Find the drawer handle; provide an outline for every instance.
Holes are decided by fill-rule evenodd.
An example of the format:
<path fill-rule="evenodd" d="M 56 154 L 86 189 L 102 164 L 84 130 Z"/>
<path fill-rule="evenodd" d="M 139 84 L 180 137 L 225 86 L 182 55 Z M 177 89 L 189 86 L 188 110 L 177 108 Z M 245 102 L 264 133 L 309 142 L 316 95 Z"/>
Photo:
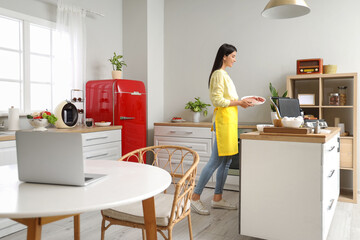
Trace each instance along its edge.
<path fill-rule="evenodd" d="M 330 205 L 328 206 L 328 210 L 331 210 L 332 207 L 335 200 L 336 199 L 331 199 L 330 201 Z"/>
<path fill-rule="evenodd" d="M 86 139 L 86 141 L 90 141 L 94 140 L 105 139 L 109 137 L 107 136 L 102 137 L 92 138 Z"/>
<path fill-rule="evenodd" d="M 194 132 L 190 131 L 178 131 L 170 130 L 170 133 L 174 133 L 185 134 L 191 134 Z"/>
<path fill-rule="evenodd" d="M 328 174 L 328 178 L 331 178 L 333 175 L 335 171 L 334 168 L 332 171 L 331 169 L 329 176 Z"/>
<path fill-rule="evenodd" d="M 107 153 L 103 153 L 105 154 L 100 154 L 86 157 L 86 159 L 90 159 L 99 157 L 106 156 L 109 154 Z"/>
<path fill-rule="evenodd" d="M 330 152 L 335 149 L 335 146 L 332 146 L 328 151 Z"/>

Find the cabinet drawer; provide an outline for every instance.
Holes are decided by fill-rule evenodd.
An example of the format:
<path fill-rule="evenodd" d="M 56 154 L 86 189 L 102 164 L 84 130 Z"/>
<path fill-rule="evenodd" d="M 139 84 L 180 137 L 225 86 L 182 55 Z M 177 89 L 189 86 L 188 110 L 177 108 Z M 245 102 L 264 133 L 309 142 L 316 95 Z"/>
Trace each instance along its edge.
<path fill-rule="evenodd" d="M 343 168 L 353 168 L 353 139 L 351 138 L 340 138 L 340 167 Z"/>
<path fill-rule="evenodd" d="M 190 138 L 169 137 L 157 136 L 155 136 L 154 140 L 154 144 L 157 145 L 171 145 L 187 147 L 191 149 L 192 149 L 198 153 L 200 157 L 200 162 L 204 159 L 201 157 L 205 157 L 207 161 L 211 154 L 211 139 L 201 138 L 194 139 Z"/>
<path fill-rule="evenodd" d="M 339 135 L 337 135 L 330 139 L 329 141 L 322 145 L 322 163 L 324 172 L 326 172 L 330 168 L 339 167 L 339 159 L 340 155 L 339 150 L 339 140 L 338 142 Z"/>
<path fill-rule="evenodd" d="M 106 143 L 111 142 L 120 141 L 121 139 L 121 130 L 114 130 L 110 131 L 105 131 L 88 133 L 84 133 L 82 134 L 82 138 L 83 146 L 88 146 L 93 145 Z"/>
<path fill-rule="evenodd" d="M 121 154 L 121 149 L 119 145 L 120 142 L 117 143 L 103 144 L 96 146 L 96 148 L 88 147 L 84 147 L 83 150 L 83 155 L 85 160 L 96 160 L 100 159 L 105 160 L 117 160 L 120 158 Z"/>
<path fill-rule="evenodd" d="M 210 128 L 206 128 L 188 127 L 183 127 L 163 126 L 155 126 L 154 135 L 157 136 L 166 136 L 190 138 L 207 138 L 211 139 L 212 136 Z"/>

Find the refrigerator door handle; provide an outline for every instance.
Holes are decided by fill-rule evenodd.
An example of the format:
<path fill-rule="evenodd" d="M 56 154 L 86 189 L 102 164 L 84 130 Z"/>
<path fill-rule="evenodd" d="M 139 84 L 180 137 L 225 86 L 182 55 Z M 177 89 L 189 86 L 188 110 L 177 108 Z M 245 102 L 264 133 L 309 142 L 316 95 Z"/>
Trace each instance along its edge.
<path fill-rule="evenodd" d="M 134 117 L 128 117 L 120 116 L 120 120 L 131 120 L 136 118 Z"/>

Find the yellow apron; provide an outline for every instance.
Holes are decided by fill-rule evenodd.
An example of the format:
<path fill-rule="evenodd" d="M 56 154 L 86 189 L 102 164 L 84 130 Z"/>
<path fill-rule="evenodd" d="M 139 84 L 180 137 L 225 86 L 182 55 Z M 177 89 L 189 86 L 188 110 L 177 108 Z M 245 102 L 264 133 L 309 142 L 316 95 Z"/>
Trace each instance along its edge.
<path fill-rule="evenodd" d="M 232 106 L 228 107 L 219 107 L 215 108 L 214 112 L 215 116 L 215 122 L 216 132 L 217 144 L 219 156 L 229 156 L 234 155 L 238 153 L 238 111 L 237 106 Z"/>

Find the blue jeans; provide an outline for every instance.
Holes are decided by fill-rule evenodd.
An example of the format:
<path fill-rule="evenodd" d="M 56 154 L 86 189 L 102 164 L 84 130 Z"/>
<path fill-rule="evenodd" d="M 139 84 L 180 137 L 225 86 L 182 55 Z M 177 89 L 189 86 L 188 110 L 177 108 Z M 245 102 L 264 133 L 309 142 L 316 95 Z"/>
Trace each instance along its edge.
<path fill-rule="evenodd" d="M 205 166 L 202 171 L 198 182 L 194 191 L 194 193 L 201 195 L 202 192 L 205 186 L 216 169 L 217 169 L 216 179 L 215 194 L 221 194 L 223 193 L 223 189 L 228 173 L 229 168 L 232 161 L 232 156 L 220 156 L 218 155 L 218 151 L 216 135 L 215 134 L 215 139 L 211 156 L 208 162 Z M 215 126 L 214 129 L 215 131 Z"/>

